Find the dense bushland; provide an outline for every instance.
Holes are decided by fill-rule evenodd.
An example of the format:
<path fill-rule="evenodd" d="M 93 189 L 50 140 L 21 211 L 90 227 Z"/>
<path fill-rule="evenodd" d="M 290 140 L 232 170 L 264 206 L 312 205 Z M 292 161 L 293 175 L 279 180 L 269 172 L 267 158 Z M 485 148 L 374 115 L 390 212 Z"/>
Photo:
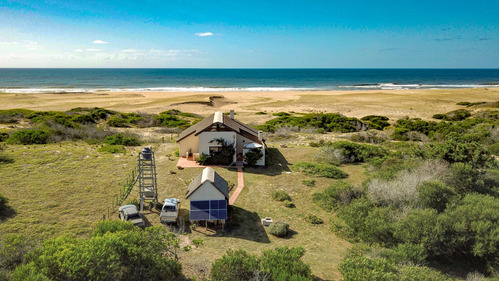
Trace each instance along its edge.
<path fill-rule="evenodd" d="M 463 111 L 457 111 L 445 122 L 424 121 L 420 119 L 402 119 L 397 121 L 392 137 L 403 142 L 385 142 L 373 149 L 347 142 L 327 143 L 321 149 L 319 161 L 333 164 L 358 161 L 368 163 L 369 178 L 358 187 L 341 181 L 313 195 L 313 201 L 326 210 L 335 211 L 336 217 L 331 228 L 338 234 L 354 242 L 360 242 L 369 245 L 362 253 L 347 256 L 341 264 L 341 271 L 346 280 L 432 280 L 449 278 L 427 267 L 427 264 L 449 264 L 451 260 L 456 266 L 488 274 L 497 274 L 499 249 L 498 244 L 498 149 L 493 149 L 498 143 L 498 118 L 496 114 L 469 115 Z M 427 141 L 423 143 L 404 142 L 411 139 Z"/>

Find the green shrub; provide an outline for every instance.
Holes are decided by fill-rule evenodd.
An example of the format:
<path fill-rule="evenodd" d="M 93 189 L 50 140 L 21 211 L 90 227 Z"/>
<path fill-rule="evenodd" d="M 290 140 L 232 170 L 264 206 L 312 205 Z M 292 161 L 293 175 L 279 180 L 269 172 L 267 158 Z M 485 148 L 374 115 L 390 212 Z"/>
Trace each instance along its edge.
<path fill-rule="evenodd" d="M 287 200 L 283 201 L 283 202 L 285 206 L 285 207 L 290 208 L 295 208 L 295 206 L 293 202 L 289 200 Z"/>
<path fill-rule="evenodd" d="M 51 134 L 49 131 L 41 129 L 23 129 L 14 132 L 7 141 L 7 143 L 12 144 L 22 144 L 26 145 L 33 144 L 46 144 Z"/>
<path fill-rule="evenodd" d="M 395 247 L 389 250 L 387 258 L 392 261 L 396 263 L 402 264 L 406 263 L 419 264 L 423 264 L 427 256 L 426 251 L 423 245 L 419 244 L 403 243 L 404 244 L 399 244 Z"/>
<path fill-rule="evenodd" d="M 267 115 L 267 113 L 262 111 L 258 111 L 260 112 L 256 112 L 255 115 Z"/>
<path fill-rule="evenodd" d="M 289 230 L 289 224 L 285 222 L 281 221 L 276 222 L 270 224 L 268 228 L 268 232 L 273 235 L 279 237 L 283 237 L 287 235 Z"/>
<path fill-rule="evenodd" d="M 272 115 L 279 117 L 268 121 L 265 124 L 257 126 L 257 129 L 266 131 L 273 132 L 280 127 L 314 128 L 318 129 L 322 129 L 323 132 L 333 132 L 333 131 L 346 133 L 358 131 L 366 129 L 367 125 L 356 118 L 349 118 L 337 113 L 316 113 L 306 114 L 302 116 L 292 116 L 287 113 L 280 112 Z"/>
<path fill-rule="evenodd" d="M 359 144 L 347 141 L 339 141 L 330 144 L 328 147 L 334 151 L 330 152 L 331 154 L 338 150 L 339 154 L 337 157 L 340 163 L 365 162 L 374 158 L 379 158 L 384 157 L 388 155 L 388 151 L 385 149 L 379 146 L 363 144 Z"/>
<path fill-rule="evenodd" d="M 435 209 L 439 212 L 441 212 L 445 209 L 447 204 L 452 201 L 456 194 L 454 189 L 441 182 L 435 181 L 431 181 L 429 182 L 425 182 L 417 187 L 419 199 L 421 204 L 426 208 L 431 208 Z"/>
<path fill-rule="evenodd" d="M 323 224 L 323 220 L 320 218 L 314 215 L 310 215 L 312 214 L 306 216 L 306 221 L 307 221 L 312 224 L 314 225 L 319 224 Z"/>
<path fill-rule="evenodd" d="M 304 256 L 305 252 L 304 248 L 300 247 L 295 247 L 291 248 L 287 247 L 278 247 L 274 249 L 264 250 L 260 259 L 261 269 L 262 271 L 269 274 L 269 279 L 253 279 L 256 280 L 274 280 L 307 281 L 312 281 L 313 279 L 309 265 L 306 264 L 300 259 Z"/>
<path fill-rule="evenodd" d="M 288 193 L 283 190 L 276 190 L 271 193 L 271 195 L 272 199 L 276 201 L 280 201 L 282 202 L 287 200 L 290 201 L 292 200 Z"/>
<path fill-rule="evenodd" d="M 143 120 L 143 118 L 140 114 L 134 113 L 119 113 L 109 118 L 107 122 L 108 125 L 114 127 L 129 127 L 134 124 L 136 124 Z"/>
<path fill-rule="evenodd" d="M 385 116 L 374 115 L 370 115 L 368 116 L 362 117 L 361 120 L 367 122 L 371 128 L 378 130 L 382 130 L 386 127 L 390 126 L 389 122 L 386 122 L 390 119 L 389 118 Z"/>
<path fill-rule="evenodd" d="M 134 146 L 138 146 L 141 144 L 140 143 L 137 138 L 133 137 L 129 137 L 119 133 L 115 135 L 106 137 L 104 141 L 105 144 L 114 145 Z"/>
<path fill-rule="evenodd" d="M 126 205 L 135 205 L 138 209 L 140 206 L 140 200 L 136 198 L 131 199 L 127 200 Z"/>
<path fill-rule="evenodd" d="M 348 205 L 354 199 L 361 197 L 362 192 L 355 189 L 351 184 L 341 181 L 339 181 L 326 188 L 324 192 L 320 193 L 315 193 L 312 200 L 326 210 L 330 210 L 338 208 L 338 207 Z"/>
<path fill-rule="evenodd" d="M 446 114 L 434 114 L 432 117 L 432 118 L 442 120 L 440 119 L 444 119 L 446 118 Z"/>
<path fill-rule="evenodd" d="M 197 246 L 201 246 L 203 243 L 203 239 L 194 239 L 193 238 L 192 243 Z"/>
<path fill-rule="evenodd" d="M 300 162 L 293 165 L 293 168 L 299 171 L 307 174 L 314 175 L 322 177 L 338 179 L 346 178 L 348 175 L 344 172 L 335 166 L 326 164 L 320 164 L 305 162 Z"/>
<path fill-rule="evenodd" d="M 255 166 L 255 165 L 263 156 L 261 149 L 257 148 L 252 148 L 251 150 L 244 154 L 244 161 L 250 166 Z"/>
<path fill-rule="evenodd" d="M 308 265 L 301 261 L 301 257 L 304 255 L 305 251 L 302 247 L 293 248 L 283 247 L 276 248 L 263 251 L 260 257 L 249 254 L 243 250 L 228 250 L 224 256 L 216 260 L 213 265 L 210 276 L 213 281 L 236 281 L 259 280 L 276 280 L 307 281 L 313 281 L 310 268 Z"/>
<path fill-rule="evenodd" d="M 241 281 L 250 280 L 254 277 L 254 273 L 259 269 L 259 262 L 257 257 L 253 255 L 247 253 L 246 251 L 240 249 L 235 251 L 229 250 L 220 258 L 215 261 L 212 267 L 210 275 L 211 279 L 215 281 Z"/>
<path fill-rule="evenodd" d="M 155 119 L 159 121 L 161 125 L 161 126 L 171 128 L 177 127 L 182 128 L 186 128 L 190 125 L 187 121 L 179 119 L 176 115 L 178 114 L 171 114 L 174 112 L 170 111 L 164 111 L 166 112 L 162 112 L 157 116 L 155 116 Z"/>
<path fill-rule="evenodd" d="M 341 262 L 339 267 L 340 271 L 343 276 L 345 281 L 371 281 L 376 280 L 391 281 L 393 280 L 396 281 L 400 279 L 397 276 L 397 268 L 389 260 L 382 258 L 370 258 L 366 256 L 346 256 Z"/>
<path fill-rule="evenodd" d="M 0 132 L 0 142 L 3 142 L 7 140 L 10 136 L 7 132 Z"/>
<path fill-rule="evenodd" d="M 104 220 L 100 222 L 99 222 L 93 232 L 92 235 L 94 237 L 104 236 L 107 233 L 114 233 L 124 231 L 130 231 L 135 230 L 135 226 L 132 223 L 128 222 L 124 222 L 120 220 Z"/>
<path fill-rule="evenodd" d="M 399 280 L 412 281 L 433 281 L 437 280 L 442 281 L 450 281 L 455 280 L 445 275 L 434 269 L 428 267 L 418 266 L 404 266 L 399 269 Z"/>
<path fill-rule="evenodd" d="M 0 195 L 0 213 L 1 215 L 2 211 L 6 209 L 7 207 L 8 202 L 9 202 L 8 198 L 1 194 Z"/>
<path fill-rule="evenodd" d="M 314 186 L 316 181 L 312 179 L 304 179 L 306 180 L 302 180 L 302 183 L 303 185 L 311 187 Z"/>
<path fill-rule="evenodd" d="M 214 153 L 210 155 L 201 154 L 197 160 L 196 160 L 199 164 L 204 165 L 228 165 L 233 163 L 234 158 L 235 150 L 232 143 L 228 143 L 223 138 L 211 140 L 210 143 L 214 142 L 221 146 L 221 151 L 217 153 Z"/>
<path fill-rule="evenodd" d="M 126 153 L 126 149 L 121 145 L 104 145 L 98 149 L 99 152 L 110 153 L 114 154 L 117 153 Z"/>

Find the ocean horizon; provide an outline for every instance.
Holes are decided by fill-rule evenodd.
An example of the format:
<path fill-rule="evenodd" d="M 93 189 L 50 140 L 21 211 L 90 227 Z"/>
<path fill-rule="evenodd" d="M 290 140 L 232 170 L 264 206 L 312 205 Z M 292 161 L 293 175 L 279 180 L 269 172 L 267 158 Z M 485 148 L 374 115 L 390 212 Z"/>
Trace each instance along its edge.
<path fill-rule="evenodd" d="M 333 90 L 388 90 L 411 89 L 438 89 L 498 87 L 499 70 L 494 68 L 476 69 L 457 68 L 449 69 L 396 68 L 270 68 L 118 68 L 0 68 L 0 92 L 9 93 L 48 93 L 71 92 L 120 91 L 210 92 L 239 91 L 310 91 Z"/>

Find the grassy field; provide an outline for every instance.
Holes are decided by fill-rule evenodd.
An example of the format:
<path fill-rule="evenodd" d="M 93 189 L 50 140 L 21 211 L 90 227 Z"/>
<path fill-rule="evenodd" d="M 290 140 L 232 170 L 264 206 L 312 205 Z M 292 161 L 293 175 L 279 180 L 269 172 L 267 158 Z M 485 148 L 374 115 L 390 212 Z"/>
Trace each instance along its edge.
<path fill-rule="evenodd" d="M 224 232 L 220 229 L 198 227 L 192 230 L 188 227 L 180 231 L 181 247 L 178 254 L 187 276 L 207 277 L 213 261 L 224 254 L 227 249 L 241 248 L 258 255 L 262 250 L 281 246 L 302 246 L 307 250 L 303 260 L 311 265 L 313 274 L 324 280 L 333 280 L 341 278 L 337 266 L 349 247 L 349 243 L 337 237 L 330 229 L 332 214 L 324 211 L 312 203 L 312 194 L 325 188 L 335 180 L 313 177 L 290 171 L 290 166 L 295 162 L 313 160 L 317 149 L 308 147 L 271 148 L 272 164 L 267 168 L 244 168 L 245 187 L 235 203 L 233 219 Z M 11 233 L 22 233 L 41 239 L 62 235 L 89 236 L 96 222 L 111 209 L 111 219 L 116 219 L 117 206 L 111 203 L 122 187 L 121 184 L 134 167 L 140 147 L 129 148 L 126 154 L 109 154 L 97 152 L 98 146 L 79 142 L 68 142 L 55 144 L 22 146 L 18 145 L 7 145 L 2 155 L 8 161 L 0 163 L 0 192 L 10 199 L 10 206 L 16 211 L 0 223 L 0 239 Z M 157 144 L 156 158 L 160 201 L 168 197 L 180 198 L 182 202 L 181 215 L 187 219 L 188 205 L 184 198 L 187 185 L 203 169 L 197 168 L 176 169 L 177 158 L 173 155 L 178 146 L 174 143 Z M 277 238 L 269 234 L 261 224 L 259 219 L 270 215 L 275 221 L 283 220 L 289 223 L 293 233 L 286 238 Z M 349 174 L 348 182 L 358 183 L 364 179 L 364 168 L 358 164 L 340 167 Z M 290 193 L 296 208 L 286 208 L 283 203 L 271 200 L 271 191 L 280 189 Z M 230 183 L 237 184 L 236 169 L 215 168 Z M 146 210 L 145 215 L 148 224 L 159 225 L 159 212 Z M 326 222 L 321 225 L 312 225 L 304 219 L 308 214 L 315 214 Z M 316 186 L 308 187 L 302 184 L 303 179 L 316 179 Z M 192 244 L 192 239 L 203 239 L 203 244 L 197 247 Z M 133 189 L 127 200 L 138 197 L 137 188 Z M 188 252 L 182 248 L 187 245 L 192 246 Z"/>

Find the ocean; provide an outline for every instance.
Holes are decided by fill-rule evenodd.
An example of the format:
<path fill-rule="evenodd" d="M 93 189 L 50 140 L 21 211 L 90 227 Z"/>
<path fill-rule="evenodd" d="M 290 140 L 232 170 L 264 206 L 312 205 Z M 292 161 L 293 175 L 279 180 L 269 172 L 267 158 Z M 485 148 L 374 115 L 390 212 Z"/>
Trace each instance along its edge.
<path fill-rule="evenodd" d="M 33 93 L 68 92 L 117 91 L 178 91 L 201 92 L 240 91 L 326 90 L 369 90 L 392 89 L 472 88 L 479 87 L 498 87 L 499 77 L 499 69 L 10 69 L 2 68 L 0 72 L 0 92 Z"/>

